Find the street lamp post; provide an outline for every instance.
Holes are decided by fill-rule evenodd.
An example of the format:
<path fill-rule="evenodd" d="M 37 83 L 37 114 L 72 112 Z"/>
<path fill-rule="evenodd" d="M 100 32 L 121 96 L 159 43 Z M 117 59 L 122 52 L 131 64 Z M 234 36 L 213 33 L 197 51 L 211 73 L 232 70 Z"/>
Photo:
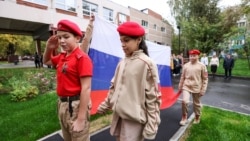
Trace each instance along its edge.
<path fill-rule="evenodd" d="M 178 42 L 179 48 L 179 55 L 181 53 L 180 50 L 180 26 L 179 25 L 177 26 L 179 34 L 179 40 L 178 38 L 179 42 L 178 40 L 179 44 Z"/>

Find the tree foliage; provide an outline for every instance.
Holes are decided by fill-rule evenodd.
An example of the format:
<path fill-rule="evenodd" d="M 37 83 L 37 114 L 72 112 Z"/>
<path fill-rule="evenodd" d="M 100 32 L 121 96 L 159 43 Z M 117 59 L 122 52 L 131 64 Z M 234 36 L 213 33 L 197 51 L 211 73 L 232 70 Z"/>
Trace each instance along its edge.
<path fill-rule="evenodd" d="M 240 13 L 239 8 L 235 7 L 231 7 L 222 11 L 218 6 L 219 0 L 168 0 L 167 2 L 170 6 L 172 15 L 174 16 L 178 24 L 181 28 L 181 39 L 185 41 L 188 48 L 189 49 L 195 48 L 199 49 L 203 52 L 208 52 L 212 49 L 219 50 L 219 44 L 224 41 L 224 35 L 230 33 L 232 28 L 236 25 L 236 21 L 240 18 Z"/>
<path fill-rule="evenodd" d="M 36 47 L 35 42 L 32 38 L 31 36 L 18 35 L 6 34 L 0 34 L 0 56 L 6 57 L 9 53 L 10 52 L 10 48 L 14 48 L 14 54 L 17 55 L 21 55 L 21 56 L 25 55 L 29 55 L 34 54 L 35 51 L 36 53 Z M 44 48 L 45 44 L 46 43 L 42 42 L 42 49 Z"/>

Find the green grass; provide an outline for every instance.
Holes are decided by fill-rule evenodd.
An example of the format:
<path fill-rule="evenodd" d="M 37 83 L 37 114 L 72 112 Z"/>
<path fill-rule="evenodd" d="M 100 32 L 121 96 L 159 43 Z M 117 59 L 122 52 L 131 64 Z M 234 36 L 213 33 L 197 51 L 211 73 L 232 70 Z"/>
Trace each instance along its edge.
<path fill-rule="evenodd" d="M 188 133 L 187 138 L 184 140 L 189 141 L 250 141 L 250 116 L 245 115 L 236 113 L 235 112 L 225 111 L 220 109 L 208 107 L 204 106 L 202 110 L 202 116 L 200 124 L 194 125 L 193 124 L 187 132 Z"/>
<path fill-rule="evenodd" d="M 24 102 L 12 102 L 8 94 L 4 94 L 0 95 L 0 108 L 1 106 L 0 115 L 0 138 L 6 141 L 33 141 L 43 137 L 56 131 L 60 130 L 60 127 L 57 115 L 56 106 L 57 108 L 57 96 L 55 92 L 52 92 L 45 94 Z M 103 116 L 101 115 L 91 115 L 91 121 L 94 121 Z M 111 115 L 111 111 L 106 114 Z"/>
<path fill-rule="evenodd" d="M 49 92 L 45 94 L 41 94 L 36 97 L 23 102 L 15 102 L 11 101 L 11 97 L 10 94 L 0 93 L 0 108 L 1 106 L 0 115 L 0 140 L 9 141 L 33 141 L 43 137 L 56 131 L 60 130 L 60 127 L 57 115 L 56 106 L 57 108 L 57 96 L 54 90 L 53 92 Z M 11 77 L 15 77 L 22 80 L 25 75 L 24 74 L 28 72 L 33 72 L 37 73 L 47 71 L 55 71 L 53 70 L 42 69 L 30 68 L 16 68 L 14 69 L 0 69 L 0 81 L 1 87 L 9 86 L 8 81 Z M 101 115 L 91 115 L 91 121 L 94 121 L 103 116 Z M 111 111 L 106 114 L 111 115 Z"/>
<path fill-rule="evenodd" d="M 235 59 L 235 64 L 233 69 L 232 72 L 232 76 L 243 76 L 250 77 L 250 69 L 248 64 L 248 60 L 246 59 L 237 59 L 236 61 Z M 218 69 L 217 70 L 217 74 L 224 75 L 223 63 L 223 59 L 220 60 L 220 65 Z M 210 71 L 210 66 L 208 69 L 209 73 Z"/>
<path fill-rule="evenodd" d="M 52 133 L 60 128 L 59 123 L 57 118 L 56 107 L 56 101 L 57 97 L 55 93 L 48 93 L 50 94 L 40 95 L 35 98 L 25 102 L 11 102 L 9 95 L 5 94 L 6 95 L 0 95 L 0 108 L 1 106 L 0 115 L 0 137 L 6 141 L 33 141 L 45 135 Z"/>

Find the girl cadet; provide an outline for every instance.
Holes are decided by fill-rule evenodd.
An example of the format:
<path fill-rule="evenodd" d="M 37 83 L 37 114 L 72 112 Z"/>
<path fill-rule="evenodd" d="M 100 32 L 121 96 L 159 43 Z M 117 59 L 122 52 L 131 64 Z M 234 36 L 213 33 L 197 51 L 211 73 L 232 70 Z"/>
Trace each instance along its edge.
<path fill-rule="evenodd" d="M 118 27 L 117 30 L 119 32 L 121 44 L 126 57 L 119 62 L 116 69 L 113 79 L 111 80 L 111 84 L 110 89 L 108 95 L 104 101 L 99 105 L 98 109 L 98 113 L 102 114 L 111 108 L 113 111 L 113 118 L 110 131 L 111 135 L 115 136 L 117 141 L 143 141 L 144 138 L 149 139 L 154 139 L 156 135 L 160 121 L 160 110 L 161 98 L 160 100 L 161 93 L 159 92 L 158 83 L 159 82 L 158 71 L 156 64 L 149 58 L 148 53 L 147 47 L 143 37 L 145 33 L 144 28 L 138 24 L 134 22 L 125 22 Z"/>
<path fill-rule="evenodd" d="M 204 95 L 207 88 L 208 80 L 208 76 L 207 67 L 199 61 L 199 57 L 200 51 L 198 50 L 191 50 L 189 53 L 189 57 L 190 61 L 184 65 L 183 70 L 183 72 L 180 79 L 179 86 L 179 91 L 182 91 L 183 96 L 182 103 L 182 118 L 180 122 L 180 125 L 185 125 L 187 122 L 188 109 L 188 105 L 190 97 L 190 95 L 192 95 L 193 101 L 193 107 L 195 115 L 194 124 L 198 124 L 200 122 L 201 110 L 201 106 L 200 97 Z"/>
<path fill-rule="evenodd" d="M 93 67 L 92 63 L 88 55 L 79 48 L 78 43 L 82 37 L 82 33 L 79 27 L 74 23 L 68 20 L 62 20 L 58 22 L 57 29 L 57 35 L 53 35 L 48 39 L 45 51 L 43 60 L 44 64 L 51 65 L 55 66 L 57 74 L 57 94 L 59 98 L 58 103 L 58 115 L 60 122 L 61 127 L 64 141 L 90 141 L 89 132 L 89 119 L 90 101 L 91 83 Z M 54 51 L 60 46 L 62 48 L 63 52 L 55 56 L 52 56 L 53 51 Z"/>

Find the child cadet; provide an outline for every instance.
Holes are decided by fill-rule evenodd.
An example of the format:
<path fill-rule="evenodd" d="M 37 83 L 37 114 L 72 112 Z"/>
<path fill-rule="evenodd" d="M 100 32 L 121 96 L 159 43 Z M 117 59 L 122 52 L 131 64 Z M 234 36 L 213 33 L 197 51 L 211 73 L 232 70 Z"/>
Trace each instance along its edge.
<path fill-rule="evenodd" d="M 113 79 L 111 80 L 111 84 L 108 95 L 104 101 L 99 105 L 98 109 L 98 113 L 102 114 L 111 108 L 113 111 L 113 118 L 110 131 L 111 135 L 115 136 L 117 141 L 144 141 L 144 138 L 149 139 L 154 139 L 156 135 L 160 121 L 160 108 L 161 100 L 160 98 L 161 94 L 159 91 L 158 84 L 159 80 L 158 71 L 156 64 L 149 58 L 148 53 L 147 47 L 143 37 L 145 33 L 144 28 L 138 24 L 134 22 L 126 22 L 118 26 L 117 31 L 119 32 L 122 48 L 125 54 L 125 58 L 120 61 L 117 66 Z"/>
<path fill-rule="evenodd" d="M 190 99 L 190 95 L 192 95 L 193 101 L 193 107 L 195 115 L 194 124 L 198 124 L 200 122 L 201 110 L 201 106 L 200 97 L 204 95 L 206 91 L 208 82 L 208 75 L 207 68 L 203 63 L 199 62 L 199 59 L 200 51 L 195 49 L 189 52 L 190 58 L 189 56 L 190 61 L 184 65 L 183 70 L 183 72 L 180 79 L 179 86 L 179 90 L 182 91 L 183 98 L 182 101 L 182 118 L 180 122 L 180 125 L 185 125 L 187 122 L 188 108 L 188 104 Z"/>
<path fill-rule="evenodd" d="M 59 99 L 58 102 L 58 115 L 63 135 L 64 141 L 90 141 L 89 132 L 89 115 L 91 104 L 90 98 L 91 86 L 91 82 L 93 70 L 92 62 L 86 53 L 83 52 L 79 47 L 78 43 L 83 35 L 80 29 L 74 22 L 67 20 L 62 20 L 58 22 L 57 29 L 57 34 L 50 37 L 47 42 L 43 60 L 45 64 L 49 65 L 53 65 L 56 69 L 57 81 L 57 94 Z M 62 48 L 63 52 L 55 56 L 52 56 L 53 52 L 60 46 Z"/>

